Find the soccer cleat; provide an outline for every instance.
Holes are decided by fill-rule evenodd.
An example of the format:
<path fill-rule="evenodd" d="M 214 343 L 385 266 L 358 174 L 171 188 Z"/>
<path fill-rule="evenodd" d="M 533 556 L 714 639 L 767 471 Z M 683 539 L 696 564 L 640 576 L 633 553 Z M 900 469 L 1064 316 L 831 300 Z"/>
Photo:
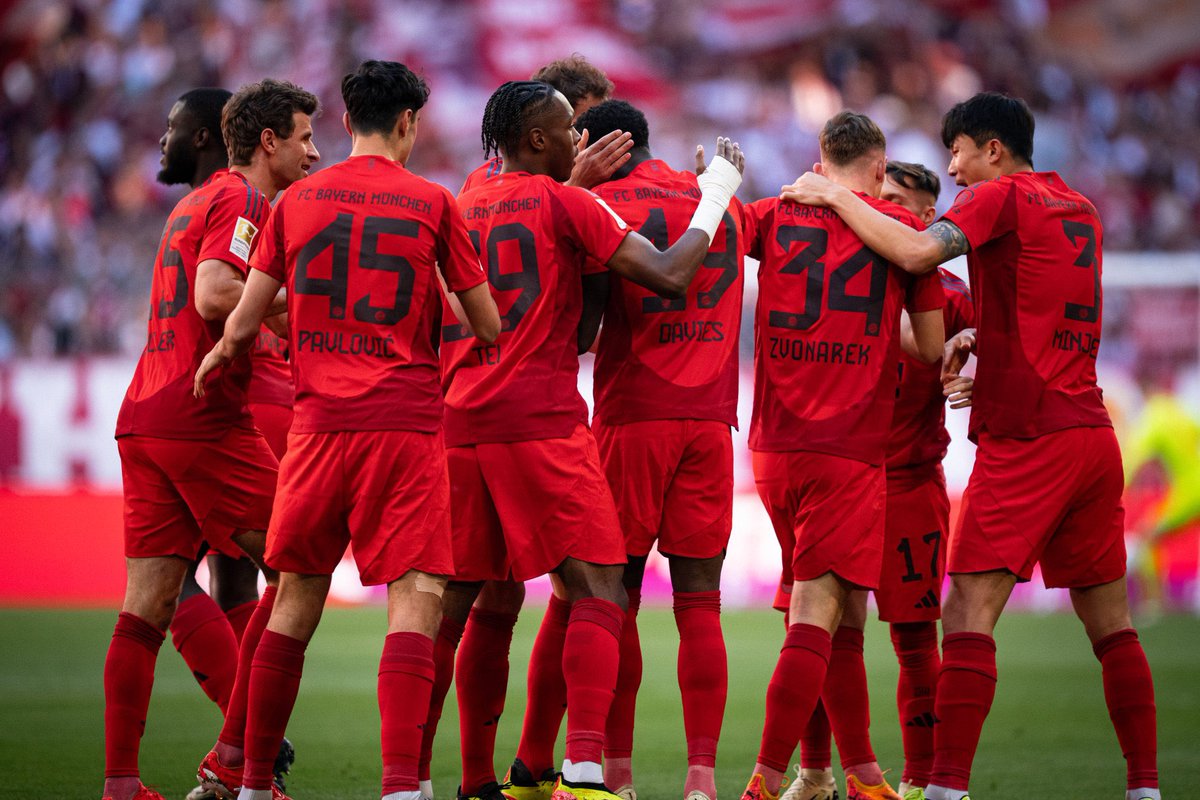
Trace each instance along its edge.
<path fill-rule="evenodd" d="M 481 787 L 476 793 L 464 795 L 461 784 L 458 788 L 457 793 L 458 800 L 504 800 L 505 796 L 503 790 L 508 788 L 506 784 L 502 784 L 492 781 Z"/>
<path fill-rule="evenodd" d="M 764 779 L 761 774 L 755 773 L 749 782 L 742 796 L 741 800 L 778 800 L 778 794 L 773 794 L 767 790 L 764 785 Z"/>
<path fill-rule="evenodd" d="M 691 790 L 685 798 L 685 800 L 713 800 L 706 794 L 699 790 Z"/>
<path fill-rule="evenodd" d="M 186 796 L 185 800 L 219 800 L 216 792 L 206 788 L 201 784 L 192 789 Z"/>
<path fill-rule="evenodd" d="M 274 784 L 282 795 L 286 788 L 284 776 L 290 773 L 290 767 L 295 763 L 295 754 L 294 747 L 285 736 L 281 741 L 280 748 L 272 768 Z"/>
<path fill-rule="evenodd" d="M 515 758 L 501 785 L 501 792 L 509 800 L 550 800 L 557 781 L 558 775 L 551 767 L 544 771 L 540 778 L 535 779 L 530 771 L 519 758 Z"/>
<path fill-rule="evenodd" d="M 796 765 L 795 769 L 797 777 L 787 788 L 780 800 L 838 800 L 839 796 L 836 781 L 831 770 L 802 769 L 800 765 Z M 819 772 L 819 777 L 813 774 Z"/>
<path fill-rule="evenodd" d="M 631 784 L 626 784 L 612 792 L 615 794 L 622 800 L 638 800 L 637 792 Z"/>
<path fill-rule="evenodd" d="M 903 800 L 925 800 L 924 790 L 923 787 L 902 784 L 900 788 L 904 791 L 897 791 L 902 794 Z"/>
<path fill-rule="evenodd" d="M 878 784 L 872 785 L 863 785 L 854 775 L 847 775 L 847 800 L 903 800 L 885 780 Z"/>
<path fill-rule="evenodd" d="M 211 750 L 205 757 L 197 770 L 197 778 L 200 782 L 200 788 L 213 794 L 222 800 L 235 800 L 242 783 L 242 767 L 231 768 L 221 764 L 215 750 Z"/>
<path fill-rule="evenodd" d="M 130 800 L 166 800 L 161 794 L 139 783 L 138 788 Z M 112 800 L 112 797 L 104 797 L 103 800 Z"/>
<path fill-rule="evenodd" d="M 602 783 L 572 783 L 565 781 L 560 774 L 551 796 L 551 800 L 621 800 L 618 796 Z"/>

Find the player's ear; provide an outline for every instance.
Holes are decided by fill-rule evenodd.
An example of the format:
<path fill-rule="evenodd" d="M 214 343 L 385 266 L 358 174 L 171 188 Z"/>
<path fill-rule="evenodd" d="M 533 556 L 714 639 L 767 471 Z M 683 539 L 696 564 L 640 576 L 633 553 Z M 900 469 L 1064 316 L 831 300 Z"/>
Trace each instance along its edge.
<path fill-rule="evenodd" d="M 211 136 L 207 127 L 199 127 L 193 135 L 193 145 L 195 150 L 199 151 L 205 149 L 211 140 Z"/>
<path fill-rule="evenodd" d="M 353 130 L 352 132 L 348 111 L 343 113 L 342 118 L 343 126 L 347 133 L 349 135 L 353 136 Z"/>
<path fill-rule="evenodd" d="M 544 130 L 540 127 L 533 127 L 528 131 L 527 140 L 532 151 L 538 154 L 546 149 L 546 139 Z"/>
<path fill-rule="evenodd" d="M 813 172 L 819 175 L 825 176 L 826 174 L 822 162 L 814 162 L 812 170 Z"/>
<path fill-rule="evenodd" d="M 416 113 L 411 109 L 406 109 L 398 115 L 397 120 L 396 134 L 400 139 L 404 139 L 408 136 L 411 129 L 415 124 Z"/>
<path fill-rule="evenodd" d="M 260 133 L 260 146 L 267 155 L 272 155 L 276 150 L 278 146 L 277 137 L 274 130 L 267 126 Z"/>
<path fill-rule="evenodd" d="M 999 139 L 993 138 L 988 141 L 985 146 L 985 154 L 988 164 L 996 164 L 1000 159 L 1004 151 L 1004 145 Z"/>

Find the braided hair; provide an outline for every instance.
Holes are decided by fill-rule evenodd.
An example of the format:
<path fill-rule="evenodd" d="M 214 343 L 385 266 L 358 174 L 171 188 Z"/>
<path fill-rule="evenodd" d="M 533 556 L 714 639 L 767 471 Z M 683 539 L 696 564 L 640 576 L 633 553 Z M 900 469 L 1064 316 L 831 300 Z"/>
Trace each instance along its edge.
<path fill-rule="evenodd" d="M 528 129 L 530 121 L 555 98 L 556 90 L 548 84 L 538 81 L 510 81 L 501 85 L 490 97 L 485 108 L 482 124 L 481 137 L 485 158 L 504 153 L 515 155 L 522 136 Z"/>

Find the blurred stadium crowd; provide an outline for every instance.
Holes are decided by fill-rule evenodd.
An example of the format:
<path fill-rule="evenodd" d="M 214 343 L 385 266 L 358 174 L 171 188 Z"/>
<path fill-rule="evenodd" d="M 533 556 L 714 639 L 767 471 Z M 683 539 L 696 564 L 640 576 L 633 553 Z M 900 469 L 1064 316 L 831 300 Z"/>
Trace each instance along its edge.
<path fill-rule="evenodd" d="M 198 85 L 237 86 L 267 75 L 292 80 L 320 95 L 328 111 L 317 121 L 316 142 L 327 164 L 345 157 L 350 143 L 341 128 L 340 77 L 365 57 L 403 60 L 425 75 L 433 90 L 411 168 L 455 190 L 480 160 L 479 121 L 486 96 L 502 80 L 527 76 L 545 62 L 579 51 L 610 74 L 618 95 L 643 106 L 651 116 L 655 152 L 678 166 L 690 166 L 693 147 L 721 132 L 739 139 L 749 156 L 744 198 L 768 196 L 816 160 L 816 131 L 843 106 L 869 113 L 888 132 L 891 156 L 944 169 L 946 155 L 938 136 L 942 111 L 983 88 L 1026 97 L 1037 114 L 1036 167 L 1057 170 L 1099 206 L 1106 225 L 1106 250 L 1198 250 L 1200 234 L 1200 3 L 1021 0 L 902 4 L 871 0 L 555 0 L 426 2 L 378 0 L 218 0 L 206 4 L 169 0 L 29 0 L 7 5 L 0 30 L 0 359 L 16 356 L 135 353 L 143 346 L 148 271 L 165 217 L 182 190 L 155 184 L 165 115 L 179 93 Z M 943 190 L 943 206 L 954 198 L 951 185 Z"/>

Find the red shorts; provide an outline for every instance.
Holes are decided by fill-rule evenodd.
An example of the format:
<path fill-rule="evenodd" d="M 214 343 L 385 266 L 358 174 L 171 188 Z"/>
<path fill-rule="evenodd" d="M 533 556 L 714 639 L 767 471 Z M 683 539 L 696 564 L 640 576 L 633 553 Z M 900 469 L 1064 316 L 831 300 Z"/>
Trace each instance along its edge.
<path fill-rule="evenodd" d="M 568 438 L 471 445 L 447 448 L 451 485 L 455 579 L 466 582 L 510 578 L 522 581 L 553 571 L 567 558 L 603 565 L 623 564 L 626 560 L 624 543 L 610 489 L 600 466 L 595 440 L 590 430 L 581 423 Z"/>
<path fill-rule="evenodd" d="M 194 560 L 204 539 L 214 551 L 237 557 L 244 554 L 231 537 L 243 531 L 266 531 L 275 491 L 278 463 L 259 431 L 232 427 L 218 440 L 182 440 L 134 435 L 117 438 L 123 476 L 125 556 L 133 558 L 171 556 Z"/>
<path fill-rule="evenodd" d="M 945 573 L 950 505 L 941 464 L 888 471 L 883 562 L 879 585 L 875 592 L 880 619 L 892 623 L 925 622 L 939 619 L 942 582 Z"/>
<path fill-rule="evenodd" d="M 657 540 L 660 553 L 704 560 L 721 555 L 728 544 L 732 523 L 733 471 L 731 434 L 728 424 L 710 420 L 669 419 L 594 426 L 599 452 L 614 499 L 624 535 L 626 552 L 631 556 L 646 557 Z"/>
<path fill-rule="evenodd" d="M 770 517 L 782 550 L 782 568 L 797 581 L 811 580 L 831 572 L 859 588 L 877 587 L 881 568 L 886 487 L 883 466 L 832 455 L 805 451 L 777 452 L 755 451 L 752 455 L 757 490 Z"/>
<path fill-rule="evenodd" d="M 255 425 L 263 435 L 275 456 L 281 461 L 287 447 L 287 438 L 293 416 L 292 407 L 270 403 L 249 403 L 248 406 Z"/>
<path fill-rule="evenodd" d="M 969 573 L 1003 569 L 1029 581 L 1035 564 L 1040 563 L 1046 586 L 1080 588 L 1111 582 L 1126 574 L 1126 557 L 1124 541 L 1123 472 L 1121 457 L 1114 431 L 1107 427 L 1079 427 L 1058 431 L 1028 440 L 981 435 L 949 561 L 950 573 Z"/>
<path fill-rule="evenodd" d="M 288 434 L 288 450 L 281 464 L 279 487 L 267 540 L 266 562 L 281 572 L 320 575 L 332 574 L 347 548 L 351 544 L 363 585 L 391 583 L 411 569 L 435 575 L 451 575 L 453 564 L 449 528 L 449 487 L 442 434 L 397 430 Z"/>

